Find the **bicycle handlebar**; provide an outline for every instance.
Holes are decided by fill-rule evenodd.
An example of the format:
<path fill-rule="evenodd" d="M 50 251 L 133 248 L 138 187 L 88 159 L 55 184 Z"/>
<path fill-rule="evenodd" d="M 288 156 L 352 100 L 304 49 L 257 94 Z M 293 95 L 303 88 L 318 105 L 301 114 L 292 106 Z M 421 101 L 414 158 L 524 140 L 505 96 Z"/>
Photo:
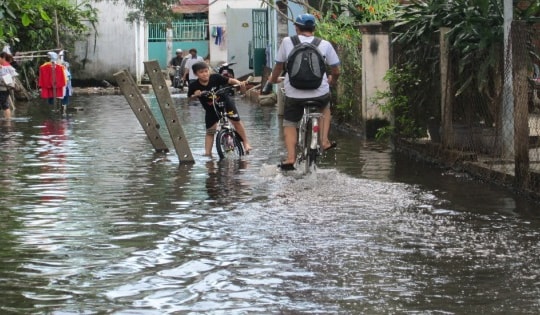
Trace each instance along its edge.
<path fill-rule="evenodd" d="M 230 85 L 225 87 L 224 87 L 214 91 L 203 91 L 201 92 L 201 96 L 206 97 L 212 95 L 219 95 L 223 94 L 228 91 L 240 85 Z"/>
<path fill-rule="evenodd" d="M 240 84 L 237 84 L 233 85 L 229 85 L 214 91 L 202 91 L 200 95 L 206 97 L 213 94 L 214 95 L 218 95 L 223 94 L 226 92 L 227 92 L 232 89 L 240 86 Z M 249 83 L 252 79 L 252 77 L 250 76 L 243 82 Z"/>

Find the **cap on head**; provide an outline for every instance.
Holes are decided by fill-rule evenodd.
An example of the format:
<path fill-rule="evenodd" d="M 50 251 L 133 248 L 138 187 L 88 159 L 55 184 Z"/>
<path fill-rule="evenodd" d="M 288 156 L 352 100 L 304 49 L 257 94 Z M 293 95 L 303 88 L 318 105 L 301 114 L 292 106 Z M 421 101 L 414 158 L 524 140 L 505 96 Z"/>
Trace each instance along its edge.
<path fill-rule="evenodd" d="M 314 16 L 310 14 L 305 13 L 305 14 L 299 14 L 295 21 L 295 24 L 303 26 L 316 26 L 316 20 Z"/>
<path fill-rule="evenodd" d="M 182 49 L 176 49 L 176 53 L 179 54 L 177 53 L 182 53 L 183 52 Z"/>

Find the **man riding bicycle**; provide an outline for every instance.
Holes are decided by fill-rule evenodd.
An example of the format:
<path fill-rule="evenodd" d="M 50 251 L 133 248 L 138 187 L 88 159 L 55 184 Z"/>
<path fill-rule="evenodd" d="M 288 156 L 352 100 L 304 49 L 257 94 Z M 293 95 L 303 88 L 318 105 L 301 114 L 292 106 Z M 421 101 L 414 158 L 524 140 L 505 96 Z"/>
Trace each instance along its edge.
<path fill-rule="evenodd" d="M 293 170 L 296 157 L 297 126 L 303 115 L 303 103 L 308 100 L 318 101 L 321 105 L 321 109 L 323 116 L 321 123 L 321 135 L 322 149 L 327 150 L 336 147 L 337 143 L 331 142 L 328 138 L 328 134 L 330 127 L 331 116 L 330 105 L 330 85 L 335 85 L 340 73 L 339 69 L 340 61 L 335 50 L 329 42 L 325 40 L 321 40 L 317 47 L 324 57 L 326 64 L 330 66 L 331 70 L 331 75 L 324 74 L 322 82 L 318 88 L 314 89 L 297 89 L 290 84 L 289 78 L 289 74 L 287 73 L 284 80 L 285 96 L 285 102 L 283 126 L 284 140 L 287 151 L 287 158 L 279 165 L 282 170 Z M 269 78 L 267 83 L 262 91 L 263 94 L 271 92 L 271 83 L 278 83 L 278 79 L 282 72 L 290 54 L 294 48 L 294 44 L 291 37 L 285 37 L 281 43 L 276 56 L 276 63 Z M 314 39 L 314 33 L 316 26 L 316 21 L 314 16 L 310 14 L 301 14 L 296 19 L 294 25 L 300 42 L 306 42 L 311 43 Z"/>
<path fill-rule="evenodd" d="M 176 52 L 176 56 L 174 57 L 170 60 L 168 65 L 169 69 L 169 77 L 171 82 L 171 86 L 175 87 L 174 86 L 174 77 L 177 73 L 176 72 L 176 66 L 180 67 L 180 80 L 182 80 L 184 73 L 185 64 L 187 60 L 187 58 L 183 56 L 183 52 L 182 49 L 177 49 Z M 183 83 L 182 81 L 182 87 L 181 87 L 183 90 Z"/>

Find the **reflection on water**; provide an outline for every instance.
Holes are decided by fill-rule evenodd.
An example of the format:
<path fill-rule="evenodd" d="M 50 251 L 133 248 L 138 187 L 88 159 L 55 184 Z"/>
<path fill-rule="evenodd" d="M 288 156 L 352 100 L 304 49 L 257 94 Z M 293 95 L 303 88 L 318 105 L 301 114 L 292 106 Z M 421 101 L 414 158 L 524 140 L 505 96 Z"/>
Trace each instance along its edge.
<path fill-rule="evenodd" d="M 174 154 L 156 154 L 122 96 L 75 97 L 73 102 L 85 110 L 59 117 L 37 103 L 18 107 L 14 121 L 0 123 L 1 168 L 0 179 L 0 293 L 2 314 L 265 314 L 386 314 L 391 313 L 440 314 L 533 314 L 537 312 L 540 263 L 537 258 L 540 245 L 538 205 L 497 187 L 477 182 L 466 175 L 431 167 L 391 153 L 389 148 L 335 132 L 332 137 L 340 143 L 337 150 L 327 152 L 318 171 L 308 176 L 278 173 L 276 166 L 284 152 L 275 109 L 237 102 L 245 124 L 256 148 L 241 161 L 222 161 L 204 156 L 204 112 L 199 106 L 188 106 L 183 98 L 174 99 L 196 162 L 192 165 L 179 163 Z"/>

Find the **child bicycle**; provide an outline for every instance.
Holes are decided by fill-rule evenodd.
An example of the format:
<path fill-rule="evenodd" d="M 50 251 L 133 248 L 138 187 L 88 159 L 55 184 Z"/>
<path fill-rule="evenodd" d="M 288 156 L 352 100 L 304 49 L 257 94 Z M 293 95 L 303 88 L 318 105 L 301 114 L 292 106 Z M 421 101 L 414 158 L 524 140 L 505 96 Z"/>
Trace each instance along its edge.
<path fill-rule="evenodd" d="M 217 130 L 218 130 L 215 140 L 217 152 L 221 160 L 222 159 L 238 159 L 246 153 L 243 144 L 243 140 L 230 122 L 227 116 L 225 104 L 223 101 L 219 101 L 221 97 L 226 97 L 238 85 L 231 85 L 216 90 L 208 91 L 203 91 L 202 95 L 211 99 L 213 107 L 219 119 Z"/>

